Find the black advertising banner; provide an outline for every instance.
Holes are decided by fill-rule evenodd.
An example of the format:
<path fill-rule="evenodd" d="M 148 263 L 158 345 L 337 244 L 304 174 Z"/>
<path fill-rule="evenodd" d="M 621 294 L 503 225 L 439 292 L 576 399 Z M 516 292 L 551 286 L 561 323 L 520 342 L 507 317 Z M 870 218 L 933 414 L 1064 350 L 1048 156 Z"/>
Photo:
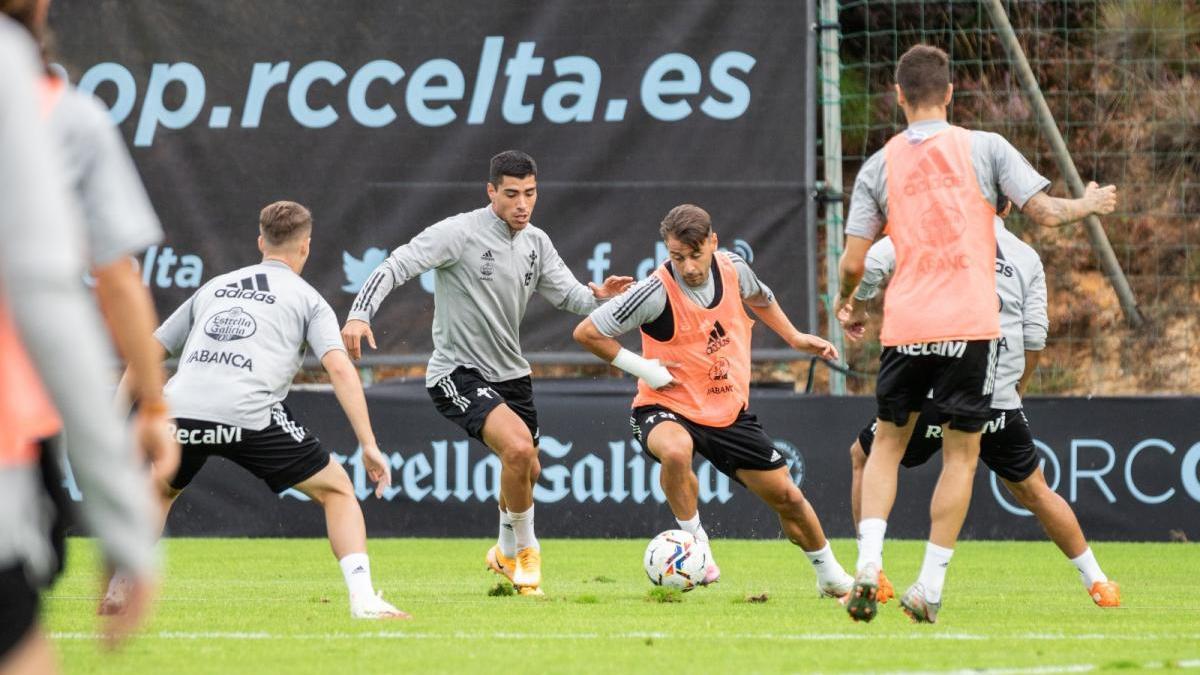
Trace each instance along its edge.
<path fill-rule="evenodd" d="M 1049 483 L 1074 509 L 1089 539 L 1167 541 L 1175 530 L 1193 540 L 1200 538 L 1200 432 L 1193 423 L 1200 398 L 1090 399 L 1031 399 L 1026 409 Z M 295 392 L 287 401 L 299 421 L 312 429 L 350 474 L 373 536 L 493 536 L 500 463 L 486 448 L 438 415 L 420 383 L 376 385 L 368 393 L 376 434 L 393 467 L 393 486 L 383 500 L 373 497 L 352 434 L 331 393 Z M 539 535 L 550 537 L 647 537 L 675 525 L 658 482 L 658 467 L 629 435 L 628 408 L 634 389 L 627 383 L 535 382 L 541 429 L 541 475 L 535 491 Z M 849 445 L 874 414 L 873 399 L 800 396 L 781 390 L 754 390 L 751 407 L 788 461 L 790 472 L 820 516 L 829 536 L 851 537 Z M 213 459 L 181 497 L 169 520 L 169 533 L 182 536 L 324 536 L 321 510 L 293 490 L 276 497 L 265 485 L 226 460 Z M 697 462 L 701 514 L 714 537 L 780 537 L 775 515 L 749 493 L 704 462 Z M 1041 539 L 1044 535 L 1037 521 L 1021 509 L 989 471 L 979 469 L 964 538 Z M 898 500 L 888 527 L 889 536 L 924 539 L 928 533 L 928 504 L 941 462 L 937 457 L 924 467 L 902 470 Z"/>
<path fill-rule="evenodd" d="M 256 260 L 257 213 L 268 202 L 288 198 L 310 206 L 316 222 L 313 253 L 304 274 L 343 318 L 356 290 L 388 251 L 444 217 L 484 206 L 488 158 L 506 148 L 524 149 L 539 162 L 540 198 L 532 221 L 548 232 L 569 267 L 583 283 L 616 273 L 644 277 L 666 256 L 657 234 L 658 221 L 676 203 L 694 202 L 711 211 L 723 246 L 742 253 L 777 294 L 797 325 L 807 325 L 816 289 L 809 287 L 811 253 L 806 243 L 814 151 L 810 62 L 812 2 L 689 0 L 527 3 L 482 3 L 463 0 L 341 3 L 275 0 L 196 2 L 148 0 L 118 3 L 58 0 L 51 14 L 59 61 L 78 86 L 99 96 L 119 123 L 166 230 L 166 240 L 143 255 L 144 276 L 165 316 L 206 279 Z M 420 353 L 431 349 L 432 274 L 390 296 L 377 319 L 375 333 L 385 354 Z M 526 351 L 576 349 L 569 335 L 577 319 L 535 301 L 523 326 Z M 758 340 L 779 346 L 765 331 Z"/>

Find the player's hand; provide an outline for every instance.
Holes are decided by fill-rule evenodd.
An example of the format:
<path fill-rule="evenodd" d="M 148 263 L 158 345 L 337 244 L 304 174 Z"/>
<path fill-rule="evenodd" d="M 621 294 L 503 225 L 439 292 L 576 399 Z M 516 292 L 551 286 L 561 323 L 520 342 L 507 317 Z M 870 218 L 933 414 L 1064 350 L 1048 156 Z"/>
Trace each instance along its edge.
<path fill-rule="evenodd" d="M 616 296 L 623 292 L 634 282 L 634 278 L 627 276 L 610 276 L 604 280 L 603 285 L 598 285 L 593 282 L 589 282 L 588 286 L 591 290 L 596 298 L 602 300 L 608 299 Z"/>
<path fill-rule="evenodd" d="M 660 391 L 671 389 L 677 385 L 677 381 L 669 369 L 680 368 L 681 364 L 677 362 L 667 361 L 661 361 L 657 359 L 649 360 L 658 367 L 658 376 L 652 381 L 646 381 L 653 389 Z"/>
<path fill-rule="evenodd" d="M 362 460 L 368 476 L 372 482 L 377 483 L 374 494 L 378 498 L 382 498 L 385 489 L 391 487 L 391 465 L 389 461 L 377 447 L 364 447 L 362 453 Z"/>
<path fill-rule="evenodd" d="M 864 303 L 846 302 L 838 311 L 838 318 L 845 334 L 851 341 L 858 341 L 864 337 L 866 330 L 866 324 L 869 317 Z"/>
<path fill-rule="evenodd" d="M 116 649 L 130 636 L 137 631 L 149 617 L 157 595 L 158 585 L 157 580 L 151 577 L 129 579 L 122 611 L 106 616 L 102 625 L 101 638 L 103 646 L 109 649 Z"/>
<path fill-rule="evenodd" d="M 156 481 L 168 481 L 173 478 L 180 465 L 180 447 L 173 433 L 172 425 L 163 411 L 141 407 L 135 419 L 134 426 L 136 440 L 144 458 L 152 463 L 152 474 Z"/>
<path fill-rule="evenodd" d="M 353 360 L 358 361 L 362 357 L 361 340 L 365 336 L 368 344 L 373 350 L 377 348 L 373 333 L 369 324 L 361 320 L 350 318 L 340 332 L 348 354 Z"/>
<path fill-rule="evenodd" d="M 828 341 L 818 336 L 802 333 L 797 333 L 795 337 L 789 343 L 792 348 L 799 351 L 815 355 L 829 361 L 837 361 L 840 357 L 839 353 L 834 345 Z"/>
<path fill-rule="evenodd" d="M 1101 187 L 1095 182 L 1091 181 L 1085 186 L 1084 198 L 1087 202 L 1090 212 L 1099 215 L 1105 215 L 1114 211 L 1117 204 L 1116 186 L 1112 185 Z"/>

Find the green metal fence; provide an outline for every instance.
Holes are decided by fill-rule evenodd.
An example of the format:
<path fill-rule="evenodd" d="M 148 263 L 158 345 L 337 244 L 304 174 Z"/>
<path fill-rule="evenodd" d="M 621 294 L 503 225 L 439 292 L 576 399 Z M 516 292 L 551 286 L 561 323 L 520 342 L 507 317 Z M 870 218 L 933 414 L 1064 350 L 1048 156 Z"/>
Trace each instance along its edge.
<path fill-rule="evenodd" d="M 1200 2 L 1196 0 L 1003 0 L 1003 6 L 1082 179 L 1118 185 L 1119 210 L 1101 221 L 1146 321 L 1140 329 L 1131 325 L 1081 225 L 1051 230 L 1036 227 L 1014 213 L 1007 225 L 1043 255 L 1050 295 L 1050 339 L 1031 392 L 1075 394 L 1194 393 L 1200 384 Z M 891 94 L 895 61 L 910 45 L 924 41 L 941 47 L 951 54 L 955 95 L 949 112 L 953 124 L 1004 134 L 1053 184 L 1052 195 L 1071 195 L 1027 94 L 1022 91 L 1015 66 L 987 9 L 988 0 L 890 0 L 826 1 L 826 21 L 838 38 L 836 78 L 824 72 L 823 100 L 837 106 L 836 140 L 826 125 L 825 150 L 841 145 L 835 161 L 841 171 L 847 205 L 856 172 L 865 159 L 905 125 Z M 878 343 L 847 346 L 846 359 L 855 371 L 876 371 Z M 851 393 L 872 391 L 872 377 L 850 377 L 846 385 Z M 840 233 L 840 209 L 826 208 L 827 232 Z M 827 238 L 827 265 L 835 265 L 841 241 Z M 827 162 L 825 175 L 831 189 L 837 178 Z"/>

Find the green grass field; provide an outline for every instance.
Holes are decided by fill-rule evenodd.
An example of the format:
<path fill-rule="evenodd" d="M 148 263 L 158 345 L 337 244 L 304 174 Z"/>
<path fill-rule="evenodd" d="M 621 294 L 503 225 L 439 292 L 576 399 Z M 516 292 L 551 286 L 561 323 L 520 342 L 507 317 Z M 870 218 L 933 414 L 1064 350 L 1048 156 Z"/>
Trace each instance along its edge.
<path fill-rule="evenodd" d="M 96 643 L 97 559 L 90 541 L 73 540 L 69 570 L 50 595 L 44 618 L 68 673 L 107 673 L 640 672 L 987 671 L 1058 673 L 1095 669 L 1200 668 L 1200 619 L 1194 583 L 1200 570 L 1200 549 L 1194 544 L 1099 544 L 1094 548 L 1105 570 L 1122 584 L 1124 607 L 1110 611 L 1094 607 L 1072 568 L 1050 543 L 964 542 L 956 552 L 938 625 L 912 625 L 892 600 L 872 624 L 853 624 L 836 602 L 815 598 L 814 577 L 800 551 L 781 541 L 717 541 L 714 548 L 724 572 L 720 584 L 686 594 L 678 604 L 651 602 L 640 561 L 645 542 L 630 540 L 543 540 L 546 598 L 488 597 L 496 578 L 483 569 L 487 540 L 376 539 L 371 545 L 373 576 L 386 597 L 415 616 L 406 623 L 350 620 L 340 573 L 324 540 L 173 539 L 166 543 L 166 579 L 158 612 L 145 633 L 116 655 L 103 655 Z M 899 592 L 917 575 L 923 543 L 900 541 L 887 544 L 887 569 Z M 855 543 L 840 539 L 833 546 L 843 564 L 853 565 Z M 766 603 L 749 603 L 746 597 L 766 593 Z"/>

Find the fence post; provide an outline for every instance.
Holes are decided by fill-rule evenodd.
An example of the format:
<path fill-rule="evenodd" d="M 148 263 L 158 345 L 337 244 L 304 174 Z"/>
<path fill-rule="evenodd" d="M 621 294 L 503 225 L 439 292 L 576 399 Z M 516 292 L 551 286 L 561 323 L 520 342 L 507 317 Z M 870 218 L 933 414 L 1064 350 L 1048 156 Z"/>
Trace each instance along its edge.
<path fill-rule="evenodd" d="M 827 313 L 827 337 L 841 354 L 845 354 L 845 342 L 834 304 L 840 284 L 838 265 L 843 245 L 843 203 L 841 199 L 843 192 L 841 124 L 840 64 L 839 50 L 840 32 L 838 25 L 838 0 L 820 0 L 819 32 L 820 36 L 823 121 L 824 188 L 827 198 L 822 200 L 825 214 L 826 257 L 826 290 L 822 297 Z M 845 374 L 830 369 L 830 393 L 839 396 L 846 394 Z"/>
<path fill-rule="evenodd" d="M 1084 185 L 1046 102 L 1032 70 L 1000 0 L 986 0 L 985 4 L 1006 50 L 1016 67 L 1018 77 L 1022 87 L 1035 110 L 1039 125 L 1049 141 L 1058 167 L 1074 196 L 1079 199 L 1084 193 Z M 1085 218 L 1085 228 L 1092 247 L 1099 260 L 1101 267 L 1114 290 L 1128 322 L 1136 328 L 1145 324 L 1133 292 L 1099 220 L 1094 214 Z"/>

